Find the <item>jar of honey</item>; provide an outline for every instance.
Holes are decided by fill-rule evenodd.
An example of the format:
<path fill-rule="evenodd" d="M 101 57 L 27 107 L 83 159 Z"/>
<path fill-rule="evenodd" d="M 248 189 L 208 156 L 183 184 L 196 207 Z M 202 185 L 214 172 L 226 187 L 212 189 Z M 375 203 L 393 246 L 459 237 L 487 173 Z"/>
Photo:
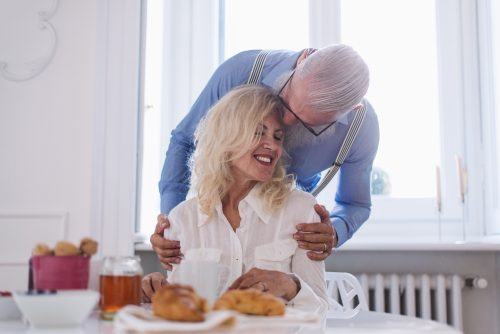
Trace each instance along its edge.
<path fill-rule="evenodd" d="M 107 320 L 112 320 L 116 312 L 124 306 L 130 304 L 139 305 L 141 297 L 141 281 L 143 272 L 139 256 L 116 256 L 114 257 L 105 257 L 103 263 L 100 273 L 100 291 L 101 297 L 100 301 L 101 317 Z"/>

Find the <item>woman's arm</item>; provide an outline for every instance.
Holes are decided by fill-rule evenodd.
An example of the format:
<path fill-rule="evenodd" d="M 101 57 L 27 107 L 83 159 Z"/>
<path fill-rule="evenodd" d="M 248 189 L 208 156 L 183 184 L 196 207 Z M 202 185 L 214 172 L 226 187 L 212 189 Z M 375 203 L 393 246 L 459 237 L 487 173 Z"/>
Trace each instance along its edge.
<path fill-rule="evenodd" d="M 150 303 L 153 295 L 157 291 L 168 284 L 166 278 L 161 273 L 157 272 L 153 272 L 143 277 L 141 284 L 141 298 L 142 302 L 146 303 Z"/>
<path fill-rule="evenodd" d="M 291 271 L 297 278 L 300 282 L 300 290 L 296 296 L 290 302 L 294 307 L 309 310 L 311 310 L 311 305 L 317 305 L 317 311 L 319 312 L 328 310 L 328 300 L 326 291 L 325 272 L 325 266 L 324 261 L 311 260 L 308 254 L 311 251 L 298 247 L 292 257 Z M 320 219 L 315 210 L 311 207 L 306 221 L 312 222 L 317 221 Z M 305 199 L 301 201 L 306 203 L 309 201 Z M 310 201 L 315 201 L 312 197 Z"/>
<path fill-rule="evenodd" d="M 294 298 L 300 290 L 300 282 L 292 275 L 279 271 L 262 269 L 255 267 L 241 276 L 228 288 L 229 290 L 236 289 L 246 289 L 251 288 L 270 293 L 277 297 L 283 298 L 284 300 L 288 301 Z"/>
<path fill-rule="evenodd" d="M 328 302 L 326 290 L 325 274 L 325 268 L 324 261 L 314 261 L 309 259 L 306 252 L 308 251 L 298 248 L 292 259 L 292 272 L 300 282 L 300 289 L 295 297 L 289 301 L 289 304 L 296 308 L 311 311 L 322 312 L 328 310 Z M 313 305 L 317 308 L 314 310 Z"/>

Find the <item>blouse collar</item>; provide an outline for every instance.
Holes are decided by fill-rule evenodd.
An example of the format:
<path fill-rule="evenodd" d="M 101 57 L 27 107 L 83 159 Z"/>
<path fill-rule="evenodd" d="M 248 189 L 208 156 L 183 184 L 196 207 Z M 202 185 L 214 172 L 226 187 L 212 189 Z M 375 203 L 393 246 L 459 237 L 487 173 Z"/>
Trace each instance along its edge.
<path fill-rule="evenodd" d="M 241 215 L 243 216 L 249 210 L 255 212 L 260 219 L 264 224 L 268 224 L 271 220 L 272 214 L 271 210 L 267 206 L 260 193 L 262 188 L 262 184 L 256 184 L 251 190 L 246 197 L 242 199 L 238 206 Z M 202 212 L 198 204 L 198 228 L 206 224 L 210 221 L 209 216 Z M 224 215 L 222 208 L 222 204 L 219 199 L 214 209 L 215 211 L 214 215 L 217 217 L 223 217 Z"/>

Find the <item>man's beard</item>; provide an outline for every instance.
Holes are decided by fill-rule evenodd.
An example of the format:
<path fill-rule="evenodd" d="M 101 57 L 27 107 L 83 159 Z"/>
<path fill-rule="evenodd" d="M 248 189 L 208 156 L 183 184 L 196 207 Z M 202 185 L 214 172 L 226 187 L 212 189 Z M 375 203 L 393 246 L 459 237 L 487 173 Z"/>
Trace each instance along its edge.
<path fill-rule="evenodd" d="M 284 145 L 286 150 L 288 151 L 304 146 L 316 145 L 322 142 L 326 139 L 331 137 L 335 132 L 336 125 L 334 125 L 329 128 L 324 132 L 318 136 L 315 136 L 300 123 L 297 123 L 286 127 L 285 136 L 285 141 Z M 315 130 L 319 131 L 327 125 L 322 126 L 313 127 Z"/>
<path fill-rule="evenodd" d="M 308 145 L 313 145 L 321 142 L 326 138 L 328 138 L 334 134 L 336 125 L 332 126 L 319 136 L 315 136 L 308 130 L 298 121 L 296 124 L 285 126 L 286 130 L 285 135 L 285 140 L 284 145 L 285 149 L 289 151 L 296 148 Z M 274 88 L 276 92 L 282 87 L 286 81 L 291 75 L 292 71 L 288 71 L 282 75 L 275 81 Z M 314 127 L 312 128 L 318 131 L 318 132 L 326 126 L 326 125 Z M 289 112 L 285 109 L 282 109 L 284 113 Z"/>

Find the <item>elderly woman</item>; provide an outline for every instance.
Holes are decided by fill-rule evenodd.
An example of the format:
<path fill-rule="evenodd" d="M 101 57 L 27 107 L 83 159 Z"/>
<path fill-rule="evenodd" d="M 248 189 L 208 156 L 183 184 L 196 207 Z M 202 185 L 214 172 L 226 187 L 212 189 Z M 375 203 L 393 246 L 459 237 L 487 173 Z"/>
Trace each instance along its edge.
<path fill-rule="evenodd" d="M 296 188 L 294 180 L 290 175 L 286 175 L 282 157 L 283 153 L 284 129 L 281 119 L 282 106 L 279 98 L 268 89 L 260 86 L 242 86 L 229 92 L 215 105 L 198 127 L 196 134 L 196 147 L 192 161 L 192 188 L 195 196 L 181 203 L 169 213 L 171 226 L 168 237 L 179 239 L 184 253 L 201 248 L 218 249 L 219 264 L 228 269 L 220 278 L 221 291 L 230 288 L 244 289 L 254 288 L 266 291 L 284 299 L 288 305 L 312 311 L 327 309 L 327 303 L 323 261 L 311 261 L 293 238 L 298 223 L 320 221 L 314 209 L 315 201 L 313 196 Z M 147 299 L 165 282 L 160 273 L 154 273 L 143 278 L 143 293 Z M 174 268 L 171 277 L 174 282 L 179 263 Z"/>

